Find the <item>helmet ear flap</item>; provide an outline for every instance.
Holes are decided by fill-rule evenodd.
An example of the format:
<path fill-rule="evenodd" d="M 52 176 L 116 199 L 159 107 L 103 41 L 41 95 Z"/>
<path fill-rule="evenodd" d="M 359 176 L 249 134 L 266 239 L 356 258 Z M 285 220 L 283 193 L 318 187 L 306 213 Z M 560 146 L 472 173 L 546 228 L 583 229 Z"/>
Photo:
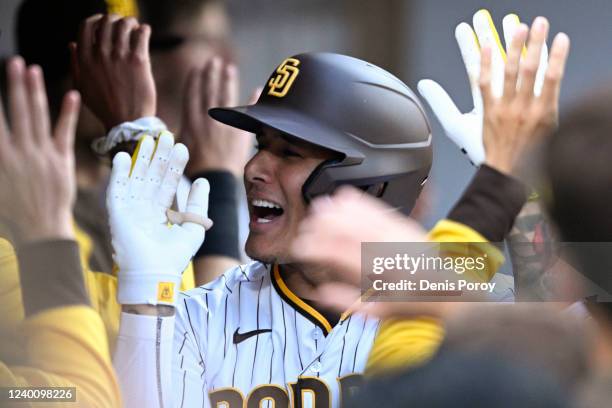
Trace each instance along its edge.
<path fill-rule="evenodd" d="M 336 164 L 342 160 L 335 158 L 326 160 L 319 164 L 311 173 L 307 179 L 304 183 L 302 187 L 302 195 L 304 200 L 306 204 L 309 204 L 311 200 L 320 195 L 325 194 L 330 194 L 334 190 L 330 191 L 329 187 L 321 189 L 320 187 L 316 188 L 314 187 L 320 184 L 322 180 L 320 179 L 323 173 L 327 168 Z M 331 183 L 325 183 L 329 185 Z"/>

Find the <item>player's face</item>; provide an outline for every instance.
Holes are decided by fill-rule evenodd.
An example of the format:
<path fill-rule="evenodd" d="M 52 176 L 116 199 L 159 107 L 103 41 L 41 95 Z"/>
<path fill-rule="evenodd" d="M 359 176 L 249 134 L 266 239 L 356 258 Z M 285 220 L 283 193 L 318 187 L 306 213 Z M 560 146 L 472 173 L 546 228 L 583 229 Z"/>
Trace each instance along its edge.
<path fill-rule="evenodd" d="M 333 158 L 335 153 L 308 143 L 285 136 L 274 130 L 264 129 L 263 133 L 257 136 L 258 151 L 245 167 L 244 180 L 246 189 L 250 219 L 249 226 L 249 234 L 246 244 L 246 253 L 252 258 L 268 263 L 287 263 L 292 261 L 288 255 L 291 241 L 295 236 L 299 223 L 306 215 L 306 206 L 302 194 L 302 186 L 314 169 L 325 160 Z"/>

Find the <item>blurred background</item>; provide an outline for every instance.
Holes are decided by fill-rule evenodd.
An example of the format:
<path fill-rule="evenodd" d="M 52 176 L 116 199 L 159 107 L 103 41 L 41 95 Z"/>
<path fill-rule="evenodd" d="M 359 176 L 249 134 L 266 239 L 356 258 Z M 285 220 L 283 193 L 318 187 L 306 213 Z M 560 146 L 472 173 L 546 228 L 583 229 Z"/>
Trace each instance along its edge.
<path fill-rule="evenodd" d="M 251 89 L 263 83 L 274 67 L 287 56 L 304 51 L 330 51 L 344 53 L 368 60 L 391 71 L 415 90 L 417 81 L 423 78 L 433 78 L 446 89 L 463 111 L 471 110 L 471 98 L 464 69 L 454 37 L 454 28 L 461 21 L 471 22 L 472 13 L 483 7 L 490 10 L 496 23 L 500 25 L 504 14 L 515 12 L 527 23 L 539 14 L 550 18 L 552 32 L 565 31 L 572 39 L 572 48 L 563 89 L 562 104 L 566 107 L 587 92 L 612 78 L 612 2 L 608 0 L 517 0 L 513 1 L 439 0 L 227 0 L 231 21 L 232 35 L 241 67 L 244 99 Z M 425 219 L 428 226 L 445 215 L 471 177 L 473 168 L 453 144 L 445 138 L 436 119 L 430 115 L 433 127 L 435 148 L 434 163 L 429 190 L 431 207 Z M 12 55 L 14 48 L 14 20 L 19 0 L 0 0 L 0 56 Z"/>

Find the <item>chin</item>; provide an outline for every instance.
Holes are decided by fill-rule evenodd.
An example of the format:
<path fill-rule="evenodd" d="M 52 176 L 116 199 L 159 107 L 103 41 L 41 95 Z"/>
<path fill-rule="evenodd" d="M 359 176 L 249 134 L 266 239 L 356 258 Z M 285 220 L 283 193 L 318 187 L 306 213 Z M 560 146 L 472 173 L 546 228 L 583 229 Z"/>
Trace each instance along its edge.
<path fill-rule="evenodd" d="M 265 244 L 249 238 L 246 243 L 245 248 L 245 252 L 250 258 L 263 263 L 268 264 L 275 264 L 286 263 L 286 251 L 281 251 L 271 248 L 267 245 L 263 245 Z"/>
<path fill-rule="evenodd" d="M 255 244 L 247 240 L 245 247 L 245 252 L 251 259 L 267 264 L 272 264 L 277 262 L 277 258 L 269 251 L 264 250 L 260 248 Z"/>

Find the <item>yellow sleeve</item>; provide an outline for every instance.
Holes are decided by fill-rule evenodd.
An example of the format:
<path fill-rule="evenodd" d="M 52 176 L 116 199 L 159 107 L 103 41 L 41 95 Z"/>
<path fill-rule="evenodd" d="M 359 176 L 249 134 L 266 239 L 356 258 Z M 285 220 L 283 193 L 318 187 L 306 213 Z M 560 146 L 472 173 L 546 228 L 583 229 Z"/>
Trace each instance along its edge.
<path fill-rule="evenodd" d="M 6 345 L 12 344 L 18 347 L 0 347 L 0 360 L 9 361 L 18 353 L 19 344 L 14 341 L 14 329 L 24 318 L 24 312 L 22 304 L 21 291 L 17 258 L 13 246 L 7 239 L 0 237 L 0 308 L 3 312 L 0 327 L 0 340 Z M 75 224 L 75 235 L 79 248 L 85 283 L 92 306 L 100 315 L 104 324 L 110 350 L 114 350 L 119 327 L 121 308 L 117 301 L 117 282 L 116 277 L 107 273 L 91 271 L 88 262 L 92 244 L 90 237 Z M 183 274 L 181 285 L 182 292 L 195 287 L 192 262 Z"/>
<path fill-rule="evenodd" d="M 15 329 L 25 318 L 21 295 L 17 257 L 12 244 L 6 239 L 0 237 L 0 308 L 3 312 L 0 327 L 0 340 L 4 344 L 0 351 L 0 360 L 5 361 L 20 360 L 16 356 L 20 353 L 21 345 L 15 339 Z M 106 273 L 94 272 L 89 269 L 86 261 L 88 252 L 91 244 L 89 238 L 81 231 L 75 228 L 77 241 L 79 247 L 86 288 L 93 308 L 98 311 L 104 324 L 109 345 L 114 346 L 118 331 L 121 308 L 116 299 L 117 287 L 116 278 Z"/>
<path fill-rule="evenodd" d="M 452 251 L 449 255 L 468 257 L 484 257 L 486 266 L 482 271 L 469 271 L 464 275 L 477 281 L 488 282 L 495 274 L 499 268 L 504 263 L 505 259 L 502 251 L 486 240 L 483 236 L 473 229 L 464 224 L 446 219 L 438 222 L 428 234 L 428 240 L 434 242 L 447 243 L 444 248 L 445 251 Z"/>
<path fill-rule="evenodd" d="M 41 312 L 25 320 L 21 327 L 21 337 L 25 347 L 26 359 L 21 365 L 9 366 L 0 362 L 0 385 L 4 387 L 76 387 L 76 402 L 54 403 L 49 405 L 56 407 L 121 407 L 120 391 L 114 373 L 104 331 L 104 326 L 98 314 L 92 308 L 84 306 L 70 306 Z M 28 406 L 18 402 L 19 407 Z M 31 406 L 42 406 L 38 403 Z"/>
<path fill-rule="evenodd" d="M 382 322 L 370 353 L 365 371 L 366 376 L 375 375 L 381 373 L 422 364 L 434 355 L 442 341 L 444 336 L 443 323 L 430 317 L 422 317 L 413 319 L 390 319 Z M 470 245 L 461 245 L 453 246 L 453 254 L 476 256 L 485 256 L 487 263 L 486 273 L 475 278 L 489 281 L 504 261 L 503 253 L 473 229 L 463 224 L 448 220 L 443 220 L 438 222 L 428 235 L 428 239 L 433 242 L 462 243 L 470 243 Z"/>

